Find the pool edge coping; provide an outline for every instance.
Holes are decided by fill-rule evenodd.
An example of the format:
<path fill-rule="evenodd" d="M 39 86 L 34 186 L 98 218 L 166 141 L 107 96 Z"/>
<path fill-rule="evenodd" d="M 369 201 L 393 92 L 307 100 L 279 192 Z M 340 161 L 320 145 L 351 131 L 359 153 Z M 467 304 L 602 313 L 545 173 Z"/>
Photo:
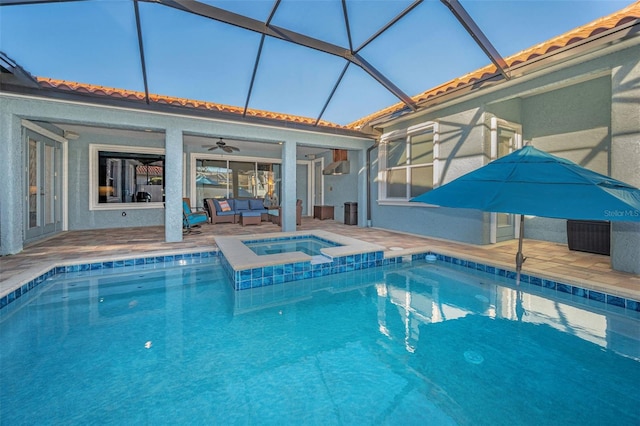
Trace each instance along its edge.
<path fill-rule="evenodd" d="M 151 263 L 166 266 L 170 262 L 183 261 L 187 259 L 204 259 L 221 256 L 220 247 L 214 247 L 209 250 L 196 249 L 184 250 L 165 250 L 147 253 L 143 256 L 110 256 L 90 259 L 88 263 L 79 263 L 71 261 L 52 261 L 48 264 L 26 271 L 17 277 L 28 274 L 33 279 L 25 278 L 9 287 L 5 294 L 0 294 L 0 311 L 4 309 L 17 299 L 54 275 L 61 273 L 91 270 L 91 265 L 103 264 L 103 269 L 113 269 L 148 264 L 145 260 L 149 259 Z M 601 283 L 595 283 L 588 280 L 571 280 L 537 272 L 524 270 L 521 275 L 522 282 L 545 288 L 552 288 L 559 293 L 572 295 L 601 303 L 640 312 L 640 297 L 611 289 Z M 384 250 L 384 262 L 377 266 L 385 266 L 391 263 L 413 262 L 424 259 L 427 254 L 437 255 L 437 260 L 508 279 L 515 278 L 516 272 L 501 262 L 486 263 L 486 259 L 481 259 L 471 255 L 449 254 L 454 252 L 439 250 L 435 251 L 425 247 L 399 251 Z M 250 239 L 251 236 L 243 236 L 238 238 Z M 178 263 L 178 265 L 186 265 L 189 263 Z M 300 253 L 306 257 L 311 257 Z"/>
<path fill-rule="evenodd" d="M 300 262 L 308 262 L 312 261 L 312 256 L 299 252 L 265 255 L 258 255 L 245 245 L 243 241 L 266 240 L 273 238 L 283 239 L 295 237 L 313 236 L 340 244 L 342 246 L 322 249 L 322 252 L 331 257 L 349 256 L 349 255 L 379 251 L 384 251 L 385 247 L 322 230 L 312 230 L 308 231 L 284 232 L 262 234 L 252 234 L 248 235 L 215 237 L 215 242 L 221 252 L 235 271 L 259 268 L 276 265 Z"/>

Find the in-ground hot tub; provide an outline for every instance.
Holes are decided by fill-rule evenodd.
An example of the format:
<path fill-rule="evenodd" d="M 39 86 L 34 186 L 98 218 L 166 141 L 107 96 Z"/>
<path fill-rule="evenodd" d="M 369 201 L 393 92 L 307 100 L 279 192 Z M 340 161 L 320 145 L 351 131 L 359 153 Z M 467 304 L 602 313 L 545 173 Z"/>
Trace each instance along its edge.
<path fill-rule="evenodd" d="M 266 238 L 255 240 L 246 240 L 242 242 L 259 256 L 284 253 L 301 252 L 311 256 L 322 255 L 322 248 L 338 247 L 344 245 L 313 235 L 304 235 L 302 236 L 293 236 L 274 238 Z"/>
<path fill-rule="evenodd" d="M 237 236 L 227 237 L 216 237 L 216 243 L 222 254 L 222 266 L 233 281 L 235 290 L 267 286 L 285 282 L 373 267 L 383 265 L 385 247 L 325 231 L 315 230 L 316 231 Z"/>

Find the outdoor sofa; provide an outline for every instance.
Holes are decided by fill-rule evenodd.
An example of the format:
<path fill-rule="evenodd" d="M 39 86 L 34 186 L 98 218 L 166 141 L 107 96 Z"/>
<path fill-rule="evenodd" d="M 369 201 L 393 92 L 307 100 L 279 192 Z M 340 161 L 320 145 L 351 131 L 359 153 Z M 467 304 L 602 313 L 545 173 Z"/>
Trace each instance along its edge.
<path fill-rule="evenodd" d="M 268 211 L 262 199 L 218 199 L 204 198 L 205 208 L 209 214 L 210 220 L 212 224 L 223 223 L 239 223 L 242 212 L 261 212 L 261 221 L 267 221 L 269 218 Z"/>

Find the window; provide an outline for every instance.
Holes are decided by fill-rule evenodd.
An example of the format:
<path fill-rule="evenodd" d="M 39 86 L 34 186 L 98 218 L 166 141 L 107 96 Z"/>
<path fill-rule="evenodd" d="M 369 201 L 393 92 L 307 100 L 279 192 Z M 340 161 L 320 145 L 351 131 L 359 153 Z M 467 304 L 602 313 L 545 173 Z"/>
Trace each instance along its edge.
<path fill-rule="evenodd" d="M 276 177 L 280 176 L 280 164 L 261 163 L 257 163 L 257 175 L 255 193 L 257 197 L 264 198 L 267 194 L 275 191 L 275 185 Z"/>
<path fill-rule="evenodd" d="M 519 124 L 500 119 L 494 116 L 490 116 L 490 130 L 489 134 L 490 140 L 490 161 L 491 161 L 509 154 L 514 151 L 522 147 L 522 126 Z"/>
<path fill-rule="evenodd" d="M 256 163 L 252 162 L 233 161 L 229 161 L 229 168 L 232 174 L 233 190 L 233 197 L 238 198 L 247 197 L 251 198 L 255 196 L 254 191 L 255 187 L 256 167 Z"/>
<path fill-rule="evenodd" d="M 197 205 L 204 205 L 204 198 L 264 198 L 269 191 L 279 193 L 280 171 L 280 164 L 267 163 L 254 161 L 235 161 L 202 159 L 198 158 L 194 161 L 196 165 L 196 194 L 195 198 Z"/>
<path fill-rule="evenodd" d="M 229 194 L 233 194 L 232 179 L 232 175 L 231 171 L 227 166 L 227 161 L 219 160 L 197 160 L 196 167 L 196 178 L 195 182 L 198 193 L 197 205 L 203 205 L 202 199 L 207 198 L 227 198 Z"/>
<path fill-rule="evenodd" d="M 129 204 L 138 208 L 155 207 L 164 201 L 164 182 L 165 178 L 164 159 L 164 150 L 144 148 L 98 145 L 90 145 L 90 182 L 89 186 L 90 198 L 90 209 L 94 210 L 119 208 L 123 204 Z"/>
<path fill-rule="evenodd" d="M 427 123 L 418 126 L 413 126 L 403 132 L 395 132 L 382 136 L 382 148 L 380 152 L 379 162 L 382 166 L 380 170 L 379 189 L 381 201 L 397 201 L 404 202 L 433 188 L 436 181 L 435 176 L 437 137 L 437 123 Z"/>
<path fill-rule="evenodd" d="M 497 128 L 497 142 L 498 144 L 497 149 L 498 153 L 497 154 L 499 158 L 509 154 L 518 148 L 515 146 L 516 140 L 516 131 L 513 129 L 502 127 Z"/>

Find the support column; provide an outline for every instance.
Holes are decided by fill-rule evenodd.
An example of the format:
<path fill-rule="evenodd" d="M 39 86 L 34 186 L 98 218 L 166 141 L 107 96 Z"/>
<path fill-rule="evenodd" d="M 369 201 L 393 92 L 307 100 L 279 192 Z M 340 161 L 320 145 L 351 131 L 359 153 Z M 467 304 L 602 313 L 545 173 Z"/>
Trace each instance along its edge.
<path fill-rule="evenodd" d="M 358 216 L 358 227 L 367 227 L 367 203 L 369 194 L 367 192 L 367 172 L 366 168 L 367 158 L 367 149 L 361 149 L 357 154 L 358 167 L 357 188 Z"/>
<path fill-rule="evenodd" d="M 291 232 L 296 230 L 296 151 L 297 145 L 295 141 L 285 141 L 282 150 L 282 169 L 281 202 L 281 223 L 283 232 Z"/>
<path fill-rule="evenodd" d="M 2 158 L 2 178 L 0 182 L 0 255 L 16 254 L 23 250 L 24 211 L 25 206 L 24 195 L 24 186 L 23 175 L 24 165 L 22 157 L 23 144 L 21 123 L 20 118 L 10 113 L 3 107 L 0 111 L 0 158 Z"/>
<path fill-rule="evenodd" d="M 631 99 L 640 99 L 640 86 L 634 83 L 640 79 L 640 64 L 636 61 L 631 60 L 626 64 L 616 68 L 612 71 L 611 137 L 611 177 L 640 188 L 640 103 L 631 101 Z M 613 269 L 636 274 L 640 274 L 640 222 L 612 222 L 611 249 L 611 264 Z M 640 216 L 640 211 L 634 213 Z"/>
<path fill-rule="evenodd" d="M 165 240 L 167 242 L 177 242 L 182 241 L 182 225 L 183 217 L 182 200 L 183 194 L 182 190 L 183 184 L 183 142 L 182 131 L 178 129 L 172 128 L 166 130 L 165 137 Z"/>

